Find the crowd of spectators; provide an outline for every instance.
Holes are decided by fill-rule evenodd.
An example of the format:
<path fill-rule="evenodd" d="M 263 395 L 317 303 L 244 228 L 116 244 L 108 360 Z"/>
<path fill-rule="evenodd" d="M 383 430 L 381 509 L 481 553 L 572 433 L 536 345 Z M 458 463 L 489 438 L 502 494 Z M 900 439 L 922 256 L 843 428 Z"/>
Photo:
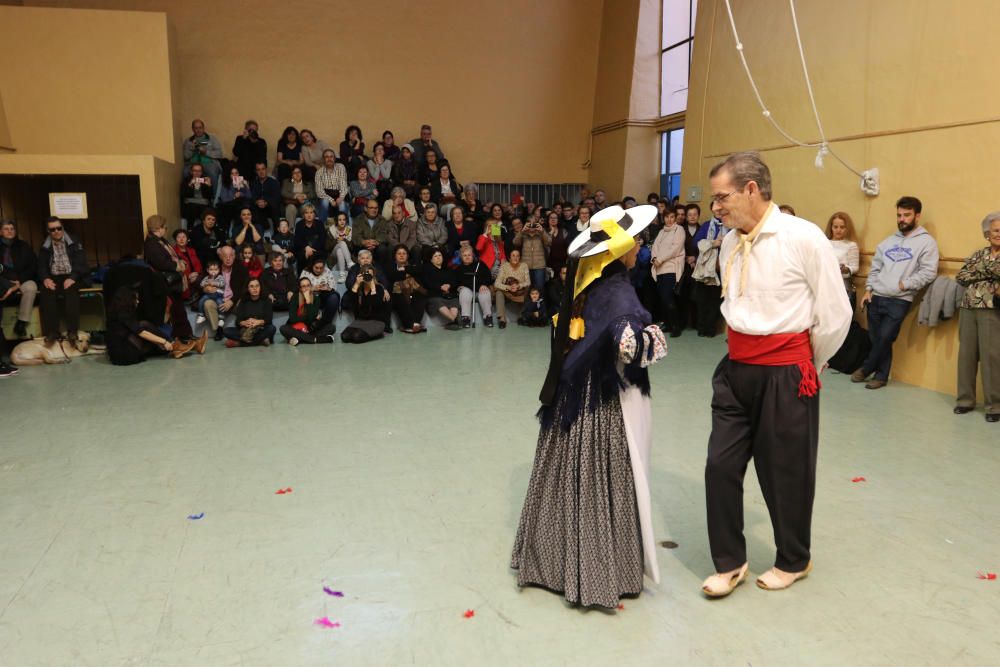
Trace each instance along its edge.
<path fill-rule="evenodd" d="M 209 334 L 229 347 L 271 345 L 279 334 L 289 345 L 333 343 L 342 312 L 354 317 L 341 335 L 343 342 L 364 343 L 395 331 L 419 335 L 437 318 L 449 331 L 482 325 L 506 329 L 511 306 L 519 326 L 548 327 L 565 292 L 568 248 L 574 236 L 588 227 L 592 214 L 611 204 L 603 190 L 582 190 L 576 201 L 558 200 L 548 208 L 515 195 L 510 202 L 481 201 L 475 183 L 461 183 L 428 124 L 421 127 L 419 136 L 400 147 L 389 129 L 369 149 L 360 126 L 349 125 L 337 150 L 307 129 L 286 127 L 276 142 L 274 163 L 256 122 L 248 119 L 228 158 L 200 119 L 183 145 L 184 165 L 180 190 L 182 224 L 168 240 L 166 219 L 158 215 L 148 218 L 143 260 L 156 276 L 149 287 L 124 284 L 107 296 L 109 353 L 115 363 L 135 363 L 154 353 L 179 357 L 193 350 L 202 352 Z M 649 194 L 645 201 L 658 207 L 657 219 L 638 237 L 641 248 L 631 280 L 642 302 L 672 338 L 691 328 L 704 338 L 719 333 L 721 297 L 718 252 L 727 230 L 714 213 L 704 220 L 698 203 L 684 205 Z M 37 253 L 19 237 L 13 220 L 0 227 L 0 303 L 19 307 L 13 335 L 23 340 L 37 298 L 46 345 L 60 339 L 63 322 L 69 344 L 76 344 L 80 316 L 79 288 L 90 272 L 81 246 L 54 216 L 46 221 L 47 238 Z M 878 246 L 861 303 L 867 309 L 870 349 L 851 379 L 875 390 L 887 384 L 894 340 L 916 294 L 937 277 L 937 244 L 920 224 L 921 202 L 905 196 L 896 203 L 899 232 Z M 988 393 L 987 418 L 994 422 L 1000 412 L 998 347 L 991 334 L 999 329 L 998 269 L 1000 250 L 1000 214 L 990 214 L 982 228 L 991 245 L 970 257 L 957 280 L 973 294 L 961 302 L 960 398 L 954 412 L 964 414 L 974 402 L 978 362 Z M 855 279 L 861 259 L 850 214 L 840 211 L 830 215 L 825 228 L 844 276 L 844 297 L 857 306 Z M 628 195 L 617 203 L 627 210 L 638 202 Z M 193 329 L 184 306 L 197 312 Z M 782 214 L 796 215 L 792 206 L 780 205 Z M 17 372 L 3 363 L 0 376 Z M 0 358 L 6 354 L 6 342 L 0 336 Z"/>

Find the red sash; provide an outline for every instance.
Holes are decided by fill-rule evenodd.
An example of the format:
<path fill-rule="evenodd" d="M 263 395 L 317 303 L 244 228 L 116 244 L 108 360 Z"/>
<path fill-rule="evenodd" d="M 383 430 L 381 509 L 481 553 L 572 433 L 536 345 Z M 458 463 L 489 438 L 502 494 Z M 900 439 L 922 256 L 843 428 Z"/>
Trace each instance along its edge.
<path fill-rule="evenodd" d="M 816 395 L 821 385 L 812 358 L 809 332 L 763 335 L 752 335 L 738 332 L 730 328 L 728 332 L 729 357 L 733 361 L 752 365 L 775 366 L 797 365 L 802 375 L 798 390 L 798 397 L 811 397 Z"/>

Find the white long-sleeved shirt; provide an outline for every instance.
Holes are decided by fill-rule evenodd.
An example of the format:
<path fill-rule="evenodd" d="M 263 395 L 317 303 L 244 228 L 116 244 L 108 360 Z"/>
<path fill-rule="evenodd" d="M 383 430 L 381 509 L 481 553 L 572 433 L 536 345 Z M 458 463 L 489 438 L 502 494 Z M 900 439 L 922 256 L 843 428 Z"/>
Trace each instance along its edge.
<path fill-rule="evenodd" d="M 852 318 L 849 302 L 844 296 L 844 286 L 838 262 L 829 241 L 817 226 L 808 221 L 783 213 L 772 203 L 761 223 L 761 228 L 748 256 L 748 273 L 745 289 L 740 296 L 740 277 L 743 259 L 741 250 L 734 258 L 721 311 L 731 329 L 750 335 L 765 335 L 809 331 L 815 367 L 820 370 L 841 346 L 846 337 Z M 732 230 L 725 236 L 720 250 L 721 266 L 724 272 L 730 256 L 738 250 L 740 232 Z"/>

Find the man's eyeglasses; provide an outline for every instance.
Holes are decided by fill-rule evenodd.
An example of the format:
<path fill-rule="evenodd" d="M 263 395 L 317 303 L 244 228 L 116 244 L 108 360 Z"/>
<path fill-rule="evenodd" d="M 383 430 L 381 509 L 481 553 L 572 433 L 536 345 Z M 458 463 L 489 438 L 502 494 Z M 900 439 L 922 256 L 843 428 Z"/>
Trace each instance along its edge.
<path fill-rule="evenodd" d="M 714 195 L 710 198 L 713 203 L 720 204 L 730 197 L 733 194 L 742 190 L 742 187 L 737 189 L 723 195 Z"/>
<path fill-rule="evenodd" d="M 61 231 L 63 231 L 63 226 L 58 226 L 60 227 L 49 227 L 48 230 L 49 233 L 53 233 Z"/>

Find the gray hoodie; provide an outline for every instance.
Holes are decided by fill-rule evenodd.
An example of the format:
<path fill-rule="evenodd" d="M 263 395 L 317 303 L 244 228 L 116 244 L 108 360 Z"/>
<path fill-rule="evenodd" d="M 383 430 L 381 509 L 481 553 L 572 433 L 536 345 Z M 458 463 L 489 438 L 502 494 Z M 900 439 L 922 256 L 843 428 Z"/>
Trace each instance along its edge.
<path fill-rule="evenodd" d="M 912 301 L 916 293 L 935 279 L 938 272 L 939 252 L 936 240 L 922 227 L 917 227 L 907 236 L 898 231 L 878 245 L 871 266 L 866 286 L 874 295 L 901 299 Z M 902 282 L 904 289 L 900 291 L 899 282 Z"/>

